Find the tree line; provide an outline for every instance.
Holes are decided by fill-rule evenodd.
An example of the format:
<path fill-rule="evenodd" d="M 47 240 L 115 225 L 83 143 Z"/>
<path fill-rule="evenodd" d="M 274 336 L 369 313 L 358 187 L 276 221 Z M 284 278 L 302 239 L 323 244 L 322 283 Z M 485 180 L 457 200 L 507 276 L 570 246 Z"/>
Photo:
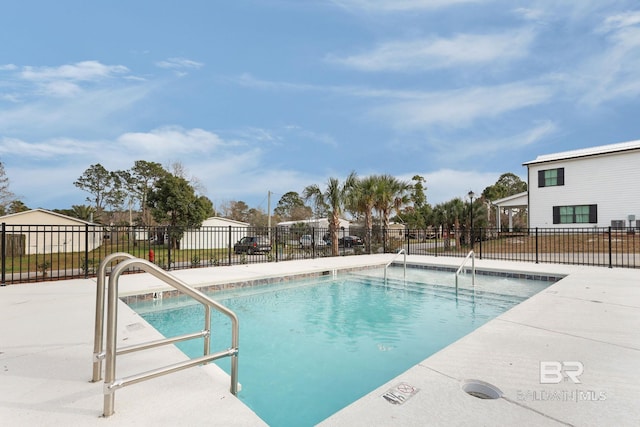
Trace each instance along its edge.
<path fill-rule="evenodd" d="M 280 197 L 271 217 L 273 223 L 284 221 L 301 221 L 313 218 L 328 218 L 333 247 L 337 250 L 337 231 L 340 218 L 347 216 L 369 232 L 375 227 L 388 228 L 391 221 L 405 224 L 409 229 L 420 230 L 436 227 L 444 229 L 465 227 L 472 220 L 475 228 L 486 227 L 495 222 L 495 212 L 489 208 L 491 201 L 527 191 L 527 184 L 511 173 L 503 173 L 495 183 L 487 188 L 472 201 L 456 198 L 433 206 L 428 203 L 426 181 L 421 175 L 415 175 L 409 183 L 387 174 L 359 177 L 354 170 L 341 182 L 338 178 L 330 177 L 323 187 L 313 183 L 304 188 L 301 194 L 291 190 Z M 185 170 L 180 163 L 174 163 L 167 170 L 159 163 L 139 160 L 128 170 L 109 171 L 99 163 L 92 165 L 74 182 L 75 186 L 89 194 L 86 199 L 89 205 L 74 205 L 69 209 L 59 209 L 54 211 L 88 221 L 105 224 L 124 225 L 168 225 L 173 231 L 172 241 L 179 240 L 184 228 L 199 227 L 206 218 L 216 215 L 248 223 L 255 227 L 266 227 L 270 216 L 260 208 L 250 208 L 244 201 L 231 201 L 221 206 L 216 214 L 211 200 L 202 194 L 202 187 L 196 177 L 188 178 Z M 0 161 L 0 214 L 8 214 L 29 209 L 9 191 L 9 180 Z M 515 217 L 515 227 L 526 227 L 526 215 L 522 212 Z"/>

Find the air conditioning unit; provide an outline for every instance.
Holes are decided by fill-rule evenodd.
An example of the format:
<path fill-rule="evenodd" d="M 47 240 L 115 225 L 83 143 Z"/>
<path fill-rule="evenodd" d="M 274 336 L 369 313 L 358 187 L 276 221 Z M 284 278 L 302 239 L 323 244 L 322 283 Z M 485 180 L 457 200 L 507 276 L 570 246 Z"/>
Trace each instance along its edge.
<path fill-rule="evenodd" d="M 611 227 L 614 229 L 621 229 L 625 228 L 625 225 L 626 221 L 624 220 L 611 220 Z"/>

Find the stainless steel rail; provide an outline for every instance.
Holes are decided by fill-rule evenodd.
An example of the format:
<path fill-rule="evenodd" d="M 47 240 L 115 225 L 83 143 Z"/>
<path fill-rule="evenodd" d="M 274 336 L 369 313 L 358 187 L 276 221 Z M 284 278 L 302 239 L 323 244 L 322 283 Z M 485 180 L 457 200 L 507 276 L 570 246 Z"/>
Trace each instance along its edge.
<path fill-rule="evenodd" d="M 135 257 L 128 253 L 118 252 L 106 256 L 100 263 L 97 274 L 96 301 L 94 337 L 93 369 L 92 382 L 96 382 L 102 380 L 102 362 L 105 356 L 103 349 L 104 319 L 105 289 L 106 272 L 108 265 L 115 261 L 125 259 L 134 259 Z"/>
<path fill-rule="evenodd" d="M 115 391 L 120 388 L 163 375 L 206 363 L 224 357 L 231 357 L 231 381 L 230 392 L 235 395 L 238 391 L 238 364 L 239 326 L 238 318 L 233 312 L 149 261 L 134 258 L 122 261 L 114 267 L 109 278 L 107 301 L 107 319 L 106 350 L 103 357 L 101 351 L 97 351 L 94 363 L 94 379 L 96 366 L 100 375 L 102 358 L 105 358 L 104 404 L 103 417 L 109 417 L 114 413 Z M 204 331 L 144 343 L 117 349 L 117 312 L 119 277 L 129 267 L 137 267 L 161 280 L 204 305 L 205 310 Z M 203 356 L 122 378 L 116 380 L 116 356 L 137 351 L 174 343 L 181 340 L 204 337 Z M 210 354 L 210 342 L 211 312 L 212 308 L 216 310 L 230 318 L 232 330 L 231 347 L 226 350 Z M 102 338 L 102 321 L 96 321 L 95 337 L 99 337 L 100 344 L 94 343 L 94 350 L 101 348 Z M 100 317 L 104 318 L 104 301 L 101 305 L 97 303 L 97 311 L 100 311 Z M 104 276 L 107 272 L 104 268 L 102 281 L 98 280 L 104 297 Z M 109 262 L 123 256 L 114 253 Z"/>
<path fill-rule="evenodd" d="M 385 265 L 384 275 L 385 285 L 387 281 L 387 269 L 397 258 L 400 254 L 404 254 L 404 279 L 406 282 L 406 260 L 407 254 L 404 248 L 399 251 L 396 254 L 392 260 Z"/>
<path fill-rule="evenodd" d="M 471 258 L 472 264 L 472 286 L 475 286 L 475 277 L 476 273 L 475 266 L 475 256 L 474 251 L 470 251 L 463 261 L 459 268 L 458 269 L 455 274 L 455 279 L 456 293 L 458 289 L 458 278 L 461 273 L 463 270 L 469 258 Z"/>

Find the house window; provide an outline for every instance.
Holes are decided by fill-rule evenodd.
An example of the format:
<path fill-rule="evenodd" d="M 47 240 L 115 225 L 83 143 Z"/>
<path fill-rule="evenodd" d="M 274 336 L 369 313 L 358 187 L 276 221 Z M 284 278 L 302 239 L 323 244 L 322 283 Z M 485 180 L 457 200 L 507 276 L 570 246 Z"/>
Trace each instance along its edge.
<path fill-rule="evenodd" d="M 556 169 L 542 170 L 538 171 L 538 187 L 563 186 L 564 184 L 564 168 L 558 168 Z"/>
<path fill-rule="evenodd" d="M 572 224 L 593 223 L 597 223 L 597 205 L 578 205 L 574 206 L 553 206 L 553 224 Z"/>

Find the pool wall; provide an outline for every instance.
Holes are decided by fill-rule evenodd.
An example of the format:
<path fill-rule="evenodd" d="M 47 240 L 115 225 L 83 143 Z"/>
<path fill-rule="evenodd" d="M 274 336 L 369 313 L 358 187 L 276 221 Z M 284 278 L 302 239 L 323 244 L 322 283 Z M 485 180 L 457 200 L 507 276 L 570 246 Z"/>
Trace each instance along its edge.
<path fill-rule="evenodd" d="M 205 293 L 212 293 L 236 289 L 240 289 L 275 284 L 287 283 L 297 280 L 314 278 L 359 271 L 384 268 L 386 264 L 374 264 L 367 266 L 347 267 L 321 271 L 264 277 L 238 281 L 231 281 L 223 283 L 203 284 L 194 287 Z M 556 274 L 538 273 L 489 269 L 476 269 L 476 275 L 511 278 L 552 282 L 556 282 L 566 276 Z M 165 290 L 147 291 L 135 294 L 121 296 L 120 299 L 128 305 L 145 301 L 173 298 L 183 295 L 180 291 L 170 288 Z M 445 265 L 417 263 L 406 263 L 407 269 L 428 270 L 455 273 L 457 268 Z M 405 264 L 395 260 L 391 265 L 395 267 L 401 267 Z"/>

